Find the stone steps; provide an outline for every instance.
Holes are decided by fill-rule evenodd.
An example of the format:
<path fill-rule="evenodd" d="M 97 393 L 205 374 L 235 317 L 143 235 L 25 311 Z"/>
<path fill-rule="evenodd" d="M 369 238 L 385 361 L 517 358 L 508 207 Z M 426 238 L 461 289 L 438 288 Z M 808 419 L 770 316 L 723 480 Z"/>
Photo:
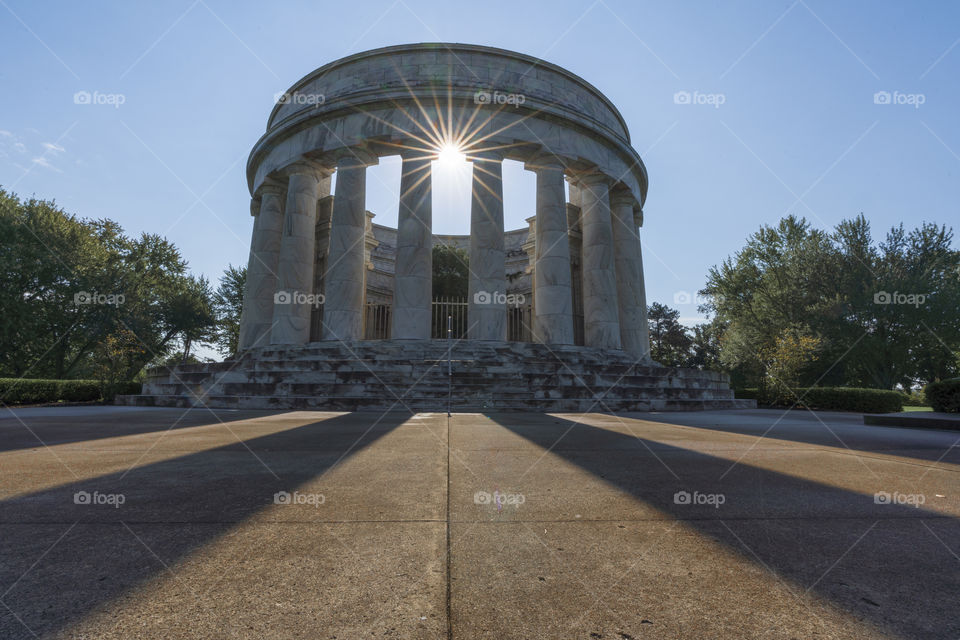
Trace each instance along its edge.
<path fill-rule="evenodd" d="M 542 387 L 529 389 L 471 384 L 459 384 L 433 383 L 402 386 L 384 385 L 378 382 L 349 384 L 277 383 L 242 382 L 218 384 L 211 386 L 162 383 L 151 385 L 150 393 L 161 395 L 202 395 L 206 394 L 255 396 L 264 395 L 332 397 L 369 397 L 371 392 L 376 391 L 389 398 L 412 396 L 443 399 L 449 394 L 454 397 L 481 393 L 505 399 L 542 398 L 565 398 L 566 387 Z M 629 387 L 631 400 L 663 399 L 715 399 L 732 398 L 732 390 L 694 387 Z M 589 386 L 584 388 L 584 397 L 623 397 L 623 392 L 610 393 L 624 387 Z"/>
<path fill-rule="evenodd" d="M 220 376 L 212 374 L 204 378 L 185 379 L 179 376 L 150 380 L 149 385 L 179 385 L 183 387 L 244 384 L 259 385 L 314 385 L 313 394 L 321 387 L 352 386 L 357 385 L 399 389 L 420 388 L 440 388 L 445 391 L 449 385 L 456 389 L 476 387 L 505 390 L 519 390 L 525 392 L 532 388 L 586 387 L 591 389 L 626 388 L 642 391 L 653 391 L 675 389 L 692 389 L 719 390 L 728 389 L 727 385 L 705 380 L 686 380 L 681 377 L 627 377 L 621 378 L 587 374 L 576 376 L 526 376 L 520 377 L 486 376 L 429 376 L 418 378 L 381 375 L 357 376 L 323 375 L 281 375 Z"/>
<path fill-rule="evenodd" d="M 527 380 L 540 378 L 546 381 L 583 378 L 604 379 L 618 383 L 625 382 L 657 381 L 682 379 L 685 384 L 694 381 L 713 384 L 726 385 L 725 380 L 698 370 L 657 369 L 648 367 L 641 371 L 612 371 L 603 365 L 556 367 L 548 371 L 524 370 L 518 371 L 500 366 L 461 365 L 452 371 L 455 379 L 485 379 L 494 374 L 503 379 Z M 426 377 L 447 377 L 447 367 L 430 369 L 381 367 L 359 368 L 344 366 L 338 368 L 318 369 L 293 368 L 275 369 L 231 367 L 218 364 L 201 371 L 184 371 L 177 368 L 174 377 L 185 382 L 199 381 L 213 375 L 222 376 L 224 380 L 255 376 L 266 378 L 272 377 L 288 379 L 299 375 L 332 381 L 368 378 L 411 381 Z M 170 373 L 155 374 L 151 372 L 150 376 L 165 377 Z"/>
<path fill-rule="evenodd" d="M 331 359 L 326 361 L 300 362 L 289 362 L 269 361 L 240 364 L 222 368 L 235 371 L 258 372 L 353 372 L 388 371 L 423 374 L 436 371 L 446 373 L 447 365 L 446 361 L 436 364 L 379 362 L 375 361 L 362 362 Z M 549 375 L 587 367 L 598 367 L 610 375 L 661 375 L 665 372 L 677 372 L 677 369 L 662 368 L 613 363 L 583 363 L 567 362 L 565 367 L 555 362 L 527 362 L 522 372 L 495 362 L 482 362 L 470 360 L 462 360 L 451 363 L 455 372 L 481 371 L 490 372 L 538 374 Z M 189 369 L 185 367 L 177 367 L 177 371 L 182 375 L 204 374 L 210 371 L 209 367 L 202 369 Z M 715 373 L 693 370 L 685 370 L 695 372 L 704 378 L 720 380 Z"/>
<path fill-rule="evenodd" d="M 307 409 L 337 411 L 372 411 L 405 410 L 416 412 L 442 412 L 447 410 L 446 399 L 432 398 L 373 399 L 369 397 L 261 396 L 205 396 L 201 402 L 185 395 L 141 395 L 137 396 L 123 396 L 125 405 L 134 406 L 234 408 L 239 409 Z M 473 400 L 461 397 L 451 402 L 451 410 L 459 412 L 519 411 L 565 412 L 677 411 L 755 408 L 755 402 L 747 400 L 640 400 L 606 399 L 601 403 L 591 399 L 525 399 L 522 403 L 514 402 L 506 403 L 493 400 Z"/>
<path fill-rule="evenodd" d="M 156 368 L 148 372 L 143 396 L 120 396 L 117 403 L 141 406 L 195 406 L 278 409 L 297 408 L 340 410 L 385 410 L 391 407 L 419 411 L 445 411 L 449 395 L 451 408 L 461 411 L 516 410 L 545 411 L 623 411 L 712 409 L 754 406 L 752 401 L 735 401 L 725 376 L 716 372 L 661 367 L 649 364 L 638 365 L 625 353 L 568 346 L 560 347 L 520 343 L 457 343 L 452 357 L 452 376 L 447 377 L 446 342 L 369 341 L 348 344 L 314 343 L 298 348 L 268 348 L 245 353 L 239 360 L 217 363 Z"/>

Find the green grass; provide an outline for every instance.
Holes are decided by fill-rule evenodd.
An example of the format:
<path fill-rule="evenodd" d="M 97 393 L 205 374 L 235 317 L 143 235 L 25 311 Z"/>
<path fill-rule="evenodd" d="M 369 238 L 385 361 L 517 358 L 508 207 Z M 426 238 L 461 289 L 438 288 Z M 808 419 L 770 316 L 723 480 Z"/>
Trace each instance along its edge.
<path fill-rule="evenodd" d="M 933 411 L 932 407 L 926 406 L 904 406 L 903 409 L 904 412 L 931 412 Z"/>

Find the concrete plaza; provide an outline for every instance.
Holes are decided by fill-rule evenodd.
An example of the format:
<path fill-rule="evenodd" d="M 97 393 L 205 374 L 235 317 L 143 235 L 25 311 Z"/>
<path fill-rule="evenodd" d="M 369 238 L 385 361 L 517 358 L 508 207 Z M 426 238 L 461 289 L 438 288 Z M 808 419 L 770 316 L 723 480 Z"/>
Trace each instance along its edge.
<path fill-rule="evenodd" d="M 607 638 L 955 638 L 960 636 L 960 433 L 863 425 L 859 414 L 766 410 L 631 414 L 496 414 L 287 412 L 80 407 L 4 410 L 0 421 L 0 638 Z"/>

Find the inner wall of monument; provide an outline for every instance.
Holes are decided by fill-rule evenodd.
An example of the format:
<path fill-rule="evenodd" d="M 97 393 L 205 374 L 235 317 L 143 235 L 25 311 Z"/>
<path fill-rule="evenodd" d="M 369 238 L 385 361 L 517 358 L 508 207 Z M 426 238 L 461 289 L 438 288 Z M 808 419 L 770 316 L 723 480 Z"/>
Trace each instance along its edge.
<path fill-rule="evenodd" d="M 375 213 L 366 211 L 364 339 L 389 339 L 391 331 L 391 311 L 393 303 L 397 229 L 374 223 Z M 508 341 L 531 342 L 533 321 L 533 275 L 536 261 L 535 248 L 535 216 L 527 217 L 528 227 L 504 232 L 508 305 Z M 584 345 L 584 322 L 580 271 L 581 259 L 580 207 L 572 203 L 567 203 L 573 288 L 574 344 Z M 467 318 L 467 294 L 465 290 L 461 296 L 434 296 L 431 338 L 447 338 L 448 316 L 452 338 L 465 338 Z M 316 234 L 315 292 L 324 293 L 323 275 L 326 271 L 328 240 L 334 196 L 330 195 L 318 200 Z M 433 235 L 433 247 L 446 245 L 469 253 L 470 235 Z M 312 311 L 310 341 L 321 340 L 323 306 Z"/>

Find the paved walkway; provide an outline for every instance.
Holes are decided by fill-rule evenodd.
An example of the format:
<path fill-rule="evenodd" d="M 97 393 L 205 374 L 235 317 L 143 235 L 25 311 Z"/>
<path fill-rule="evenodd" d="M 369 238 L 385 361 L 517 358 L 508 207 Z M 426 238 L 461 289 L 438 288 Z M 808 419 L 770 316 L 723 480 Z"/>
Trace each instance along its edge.
<path fill-rule="evenodd" d="M 0 638 L 471 638 L 522 639 L 959 637 L 960 633 L 960 433 L 864 426 L 856 414 L 761 411 L 634 415 L 506 414 L 350 414 L 79 407 L 61 410 L 24 410 L 0 415 Z"/>

